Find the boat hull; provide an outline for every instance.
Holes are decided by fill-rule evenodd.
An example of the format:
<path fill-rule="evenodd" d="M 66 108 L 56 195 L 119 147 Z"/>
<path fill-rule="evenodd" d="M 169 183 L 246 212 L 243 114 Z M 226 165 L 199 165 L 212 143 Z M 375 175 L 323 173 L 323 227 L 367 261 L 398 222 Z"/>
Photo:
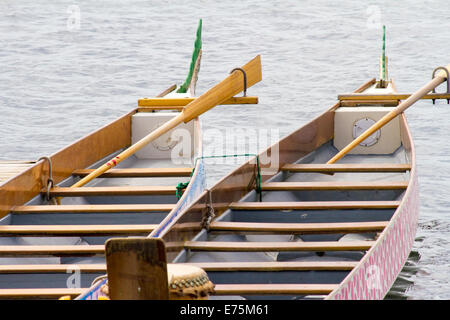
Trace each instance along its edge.
<path fill-rule="evenodd" d="M 399 145 L 393 151 L 377 154 L 352 154 L 342 160 L 342 167 L 349 165 L 347 174 L 339 173 L 333 177 L 322 173 L 308 172 L 286 175 L 281 168 L 287 165 L 301 164 L 321 166 L 338 150 L 334 147 L 336 110 L 343 105 L 337 103 L 318 117 L 262 152 L 258 156 L 269 158 L 273 152 L 278 152 L 278 171 L 262 176 L 263 200 L 258 206 L 258 196 L 255 187 L 256 162 L 251 159 L 222 179 L 210 189 L 206 191 L 169 226 L 159 235 L 166 243 L 168 261 L 175 263 L 194 263 L 208 268 L 210 279 L 218 281 L 216 294 L 249 299 L 267 297 L 277 299 L 308 298 L 339 299 L 384 299 L 407 259 L 412 247 L 417 226 L 419 206 L 414 146 L 405 115 L 401 114 L 398 118 Z M 368 241 L 355 242 L 356 250 L 341 247 L 352 242 L 342 239 L 343 233 L 337 230 L 333 236 L 326 230 L 328 223 L 353 222 L 359 227 L 370 221 L 384 221 L 380 231 L 371 230 L 371 234 L 364 234 Z M 277 248 L 277 242 L 267 242 L 267 234 L 271 234 L 279 242 L 284 236 L 279 233 L 289 234 L 287 227 L 289 223 L 298 223 L 294 232 L 305 233 L 296 240 L 286 240 Z M 213 209 L 214 217 L 208 230 L 202 229 L 208 207 Z M 305 234 L 310 222 L 320 222 L 322 230 L 313 235 Z M 371 80 L 359 88 L 356 92 L 375 90 L 375 81 Z M 335 269 L 343 261 L 355 263 L 349 272 Z M 291 271 L 293 263 L 307 263 L 310 269 Z M 355 168 L 377 167 L 377 162 L 381 166 L 370 173 L 358 172 Z M 324 245 L 325 254 L 318 249 L 307 249 L 309 245 Z M 274 267 L 263 267 L 264 261 L 273 261 Z M 315 270 L 324 266 L 329 269 L 321 271 L 322 277 Z M 222 262 L 230 267 L 218 270 Z M 269 168 L 271 164 L 261 165 L 261 170 Z M 407 169 L 397 171 L 399 164 Z M 373 204 L 379 207 L 373 208 L 364 207 Z M 326 241 L 334 241 L 329 248 Z M 312 251 L 306 255 L 300 251 Z M 278 227 L 284 223 L 283 231 Z M 314 286 L 321 286 L 318 292 Z M 269 256 L 276 260 L 267 260 Z M 256 234 L 256 238 L 249 237 Z"/>

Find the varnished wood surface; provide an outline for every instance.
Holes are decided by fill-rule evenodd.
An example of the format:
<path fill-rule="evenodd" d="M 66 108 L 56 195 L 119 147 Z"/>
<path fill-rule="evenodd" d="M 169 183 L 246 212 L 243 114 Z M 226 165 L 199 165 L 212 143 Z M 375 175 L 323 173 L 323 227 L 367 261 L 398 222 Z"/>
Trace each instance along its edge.
<path fill-rule="evenodd" d="M 401 181 L 395 182 L 385 181 L 381 182 L 375 181 L 351 182 L 347 181 L 328 181 L 324 182 L 320 181 L 321 182 L 275 182 L 263 183 L 261 186 L 262 190 L 271 191 L 293 191 L 316 190 L 381 190 L 402 189 L 406 189 L 408 185 L 408 181 Z"/>
<path fill-rule="evenodd" d="M 386 106 L 392 107 L 396 106 L 399 104 L 399 100 L 341 100 L 340 102 L 340 106 L 343 107 L 368 106 L 366 105 L 373 106 L 377 106 L 388 107 Z"/>
<path fill-rule="evenodd" d="M 175 204 L 113 204 L 111 205 L 40 205 L 18 206 L 13 208 L 10 212 L 17 214 L 49 213 L 98 213 L 141 212 L 164 212 L 171 211 L 175 206 Z"/>
<path fill-rule="evenodd" d="M 334 251 L 357 251 L 368 250 L 376 242 L 372 241 L 360 241 L 338 242 L 321 241 L 319 242 L 231 242 L 209 241 L 188 241 L 184 243 L 184 247 L 189 250 L 198 251 L 246 251 L 250 252 L 259 251 Z"/>
<path fill-rule="evenodd" d="M 83 293 L 87 288 L 35 288 L 31 289 L 25 288 L 19 289 L 0 289 L 0 299 L 58 299 L 64 296 L 71 296 L 72 299 Z"/>
<path fill-rule="evenodd" d="M 155 224 L 140 224 L 138 225 L 0 225 L 0 237 L 9 236 L 42 236 L 61 235 L 59 236 L 92 235 L 119 234 L 128 234 L 149 233 L 158 226 Z"/>
<path fill-rule="evenodd" d="M 335 223 L 267 223 L 245 222 L 229 222 L 215 221 L 210 224 L 210 231 L 225 231 L 248 232 L 267 232 L 274 233 L 303 234 L 341 233 L 352 233 L 373 232 L 382 231 L 388 223 L 387 221 L 371 222 L 357 222 Z"/>
<path fill-rule="evenodd" d="M 141 168 L 111 169 L 100 176 L 100 178 L 104 178 L 137 177 L 181 177 L 190 176 L 193 168 L 185 167 L 187 168 Z M 73 175 L 83 177 L 94 171 L 94 169 L 78 169 L 73 172 Z"/>
<path fill-rule="evenodd" d="M 357 264 L 357 262 L 349 261 L 278 261 L 274 262 L 210 262 L 188 263 L 190 265 L 198 266 L 206 271 L 211 272 L 218 271 L 222 272 L 231 271 L 296 271 L 329 270 L 341 270 L 339 271 L 352 270 Z"/>
<path fill-rule="evenodd" d="M 338 95 L 338 99 L 341 101 L 348 100 L 363 100 L 380 101 L 405 100 L 409 98 L 412 94 L 403 94 L 399 93 L 391 94 L 372 94 L 356 93 L 351 94 L 346 94 Z M 423 96 L 419 99 L 428 99 L 426 100 L 435 99 L 450 99 L 450 94 L 444 93 L 431 93 Z"/>
<path fill-rule="evenodd" d="M 344 209 L 387 209 L 399 207 L 400 201 L 305 201 L 303 202 L 235 202 L 230 204 L 230 209 L 237 210 L 311 210 Z"/>
<path fill-rule="evenodd" d="M 111 196 L 116 195 L 116 196 L 139 195 L 175 195 L 176 191 L 176 186 L 128 186 L 124 187 L 120 186 L 114 187 L 82 187 L 78 188 L 64 187 L 55 187 L 50 190 L 50 195 L 53 196 L 75 197 L 82 196 Z M 42 191 L 43 195 L 46 191 Z"/>
<path fill-rule="evenodd" d="M 26 255 L 30 256 L 34 255 L 45 256 L 56 256 L 79 255 L 83 255 L 104 254 L 104 245 L 18 245 L 20 246 L 8 245 L 9 246 L 2 245 L 0 248 L 0 256 L 22 256 Z"/>
<path fill-rule="evenodd" d="M 108 240 L 105 245 L 109 295 L 112 300 L 165 300 L 169 299 L 168 281 L 167 262 L 165 248 L 163 241 L 157 238 L 114 238 Z"/>
<path fill-rule="evenodd" d="M 403 172 L 411 170 L 411 164 L 380 163 L 374 163 L 372 164 L 287 164 L 283 166 L 280 170 L 284 171 L 299 172 Z"/>
<path fill-rule="evenodd" d="M 24 264 L 22 265 L 0 265 L 0 274 L 18 274 L 41 273 L 67 273 L 68 270 L 72 270 L 76 269 L 83 273 L 97 273 L 106 272 L 106 264 Z"/>
<path fill-rule="evenodd" d="M 195 98 L 146 98 L 138 100 L 138 107 L 169 107 L 170 109 L 179 108 L 181 109 L 188 104 L 195 100 Z M 232 97 L 228 99 L 221 103 L 221 105 L 248 104 L 258 104 L 258 97 L 254 96 L 247 96 L 245 97 Z"/>
<path fill-rule="evenodd" d="M 328 294 L 338 286 L 334 284 L 217 284 L 215 287 L 215 295 L 233 295 L 256 294 L 263 295 L 284 294 L 288 295 L 293 294 Z M 69 295 L 73 298 L 79 295 L 87 290 L 87 288 L 41 288 L 37 289 L 0 289 L 0 299 L 13 299 L 42 298 L 58 299 L 63 296 Z"/>
<path fill-rule="evenodd" d="M 357 265 L 357 262 L 347 261 L 313 261 L 309 262 L 299 261 L 284 261 L 282 262 L 210 262 L 188 263 L 186 264 L 199 267 L 208 272 L 221 271 L 298 271 L 339 270 L 341 271 L 350 270 Z M 55 273 L 67 273 L 67 270 L 75 268 L 83 273 L 97 273 L 106 272 L 106 264 L 32 264 L 26 265 L 0 265 L 0 274 Z"/>
<path fill-rule="evenodd" d="M 215 287 L 215 295 L 275 295 L 280 294 L 285 295 L 324 294 L 329 294 L 333 290 L 339 286 L 335 284 L 217 284 Z"/>

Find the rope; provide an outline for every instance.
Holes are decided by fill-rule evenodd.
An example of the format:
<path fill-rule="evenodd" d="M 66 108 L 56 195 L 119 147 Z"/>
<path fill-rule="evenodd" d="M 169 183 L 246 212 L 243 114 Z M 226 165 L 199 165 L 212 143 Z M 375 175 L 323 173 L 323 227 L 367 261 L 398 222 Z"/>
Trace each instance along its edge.
<path fill-rule="evenodd" d="M 45 197 L 47 201 L 48 202 L 54 205 L 58 205 L 59 203 L 58 199 L 55 198 L 50 196 L 50 191 L 53 186 L 54 186 L 54 182 L 52 174 L 52 163 L 50 158 L 45 156 L 38 158 L 38 162 L 42 160 L 46 160 L 48 162 L 49 172 L 49 176 L 47 180 L 46 196 Z"/>
<path fill-rule="evenodd" d="M 215 216 L 214 208 L 212 202 L 212 195 L 211 190 L 207 189 L 208 195 L 208 201 L 206 205 L 205 211 L 203 212 L 203 216 L 201 224 L 203 228 L 209 231 L 209 229 L 210 223 Z"/>

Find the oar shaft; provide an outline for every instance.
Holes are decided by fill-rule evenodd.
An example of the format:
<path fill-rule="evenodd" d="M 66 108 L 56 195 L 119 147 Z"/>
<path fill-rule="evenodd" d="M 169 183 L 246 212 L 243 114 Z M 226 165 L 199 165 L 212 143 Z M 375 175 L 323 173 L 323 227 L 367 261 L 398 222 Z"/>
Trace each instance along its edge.
<path fill-rule="evenodd" d="M 366 139 L 382 127 L 404 111 L 416 102 L 422 97 L 435 88 L 447 79 L 445 73 L 441 72 L 437 76 L 424 86 L 413 94 L 407 99 L 400 104 L 394 109 L 387 114 L 344 148 L 339 152 L 331 159 L 326 164 L 332 164 L 340 159 Z M 446 67 L 450 70 L 450 65 Z"/>

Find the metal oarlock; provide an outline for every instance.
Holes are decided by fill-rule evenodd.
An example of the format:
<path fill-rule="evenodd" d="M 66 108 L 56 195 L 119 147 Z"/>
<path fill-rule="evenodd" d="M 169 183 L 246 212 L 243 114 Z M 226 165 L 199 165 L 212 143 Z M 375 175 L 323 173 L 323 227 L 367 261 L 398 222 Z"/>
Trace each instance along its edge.
<path fill-rule="evenodd" d="M 243 73 L 244 81 L 244 85 L 243 96 L 246 97 L 247 85 L 247 76 L 245 71 L 241 68 L 233 68 L 235 69 L 231 70 L 230 74 L 237 70 L 241 71 Z"/>
<path fill-rule="evenodd" d="M 444 67 L 438 67 L 436 68 L 435 68 L 432 74 L 432 79 L 434 79 L 435 75 L 438 70 L 442 70 L 445 71 L 447 78 L 446 77 L 447 87 L 447 94 L 450 94 L 450 82 L 449 80 L 450 78 L 448 69 Z M 432 99 L 432 103 L 435 104 L 435 100 L 437 99 Z M 447 103 L 450 104 L 450 99 L 447 99 Z M 436 93 L 435 88 L 432 91 L 432 93 Z"/>

